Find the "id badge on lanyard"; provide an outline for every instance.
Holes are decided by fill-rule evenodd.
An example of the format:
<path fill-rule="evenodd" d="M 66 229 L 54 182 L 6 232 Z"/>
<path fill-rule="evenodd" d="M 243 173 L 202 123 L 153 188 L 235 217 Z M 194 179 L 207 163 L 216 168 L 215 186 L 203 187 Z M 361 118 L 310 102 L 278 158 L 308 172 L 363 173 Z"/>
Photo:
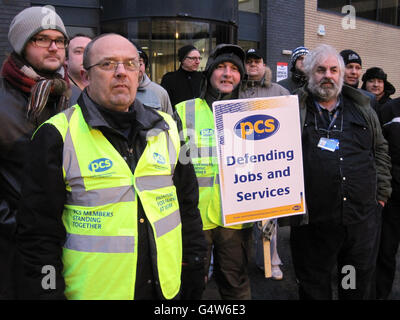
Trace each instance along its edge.
<path fill-rule="evenodd" d="M 327 130 L 327 137 L 321 137 L 319 141 L 317 146 L 323 150 L 327 150 L 333 152 L 334 152 L 339 149 L 339 140 L 337 139 L 329 138 L 329 133 L 337 118 L 339 112 L 338 108 L 332 118 Z M 322 120 L 323 120 L 323 118 L 322 111 L 320 106 L 316 104 L 319 114 Z"/>
<path fill-rule="evenodd" d="M 329 151 L 334 152 L 339 149 L 339 140 L 337 139 L 328 138 L 324 137 L 321 137 L 319 141 L 317 146 L 322 149 L 324 150 L 328 150 Z"/>

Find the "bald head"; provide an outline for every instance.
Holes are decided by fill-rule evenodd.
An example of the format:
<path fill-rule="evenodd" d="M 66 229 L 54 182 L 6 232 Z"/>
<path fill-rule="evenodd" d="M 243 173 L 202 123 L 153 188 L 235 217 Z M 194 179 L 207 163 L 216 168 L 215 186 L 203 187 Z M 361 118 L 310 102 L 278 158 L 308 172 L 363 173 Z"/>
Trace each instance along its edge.
<path fill-rule="evenodd" d="M 130 107 L 134 102 L 138 85 L 139 65 L 139 56 L 136 48 L 129 40 L 122 36 L 115 34 L 104 34 L 92 40 L 85 49 L 83 65 L 85 69 L 84 73 L 84 77 L 88 84 L 87 89 L 88 94 L 95 102 L 104 107 L 116 111 L 128 111 Z"/>
<path fill-rule="evenodd" d="M 120 35 L 113 33 L 106 33 L 98 36 L 94 38 L 89 42 L 85 48 L 83 56 L 83 67 L 86 69 L 93 64 L 93 61 L 90 56 L 91 54 L 92 49 L 98 41 L 103 42 L 109 40 L 114 42 L 116 41 L 117 42 L 121 41 L 123 42 L 127 42 L 132 45 L 132 46 L 136 51 L 137 53 L 136 47 L 126 38 Z"/>

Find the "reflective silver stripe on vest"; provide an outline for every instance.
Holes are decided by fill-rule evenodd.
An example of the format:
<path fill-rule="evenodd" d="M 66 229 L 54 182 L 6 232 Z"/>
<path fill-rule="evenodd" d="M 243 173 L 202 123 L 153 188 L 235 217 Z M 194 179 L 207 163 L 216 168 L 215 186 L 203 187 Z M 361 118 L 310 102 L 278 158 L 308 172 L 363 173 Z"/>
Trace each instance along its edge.
<path fill-rule="evenodd" d="M 175 169 L 175 165 L 177 157 L 177 151 L 173 142 L 168 131 L 166 131 L 167 140 L 167 144 L 169 155 L 170 162 L 171 168 L 171 175 L 173 176 Z"/>
<path fill-rule="evenodd" d="M 219 174 L 217 174 L 214 183 L 214 177 L 197 177 L 198 181 L 199 187 L 213 187 L 214 184 L 219 184 Z"/>
<path fill-rule="evenodd" d="M 66 241 L 64 245 L 64 248 L 77 251 L 86 252 L 113 253 L 133 253 L 135 246 L 135 237 L 131 236 L 97 236 L 89 235 L 67 234 Z"/>
<path fill-rule="evenodd" d="M 189 128 L 194 129 L 195 127 L 195 99 L 193 99 L 186 102 L 185 109 L 186 115 L 185 113 L 186 124 L 186 128 Z"/>
<path fill-rule="evenodd" d="M 137 177 L 136 180 L 136 186 L 140 192 L 142 191 L 149 190 L 153 190 L 165 187 L 173 186 L 173 182 L 172 177 L 171 175 L 166 175 L 162 176 L 151 176 Z"/>
<path fill-rule="evenodd" d="M 197 153 L 199 158 L 217 157 L 217 149 L 214 145 L 214 147 L 203 147 L 197 148 Z M 195 154 L 196 156 L 196 153 Z"/>
<path fill-rule="evenodd" d="M 197 148 L 195 141 L 195 113 L 196 115 L 195 108 L 195 98 L 186 102 L 185 115 L 186 120 L 186 124 L 187 132 L 189 140 L 190 145 L 190 155 L 193 159 L 198 157 L 200 158 L 217 157 L 217 151 L 216 147 L 203 147 Z"/>
<path fill-rule="evenodd" d="M 101 206 L 113 203 L 135 201 L 135 192 L 133 186 L 125 186 L 102 189 L 92 190 L 87 191 L 80 186 L 78 187 L 74 187 L 72 191 L 67 193 L 66 204 L 73 205 L 94 207 L 95 206 Z"/>
<path fill-rule="evenodd" d="M 78 178 L 70 179 L 69 182 L 70 186 L 75 186 L 70 188 L 72 193 L 79 192 L 83 192 L 85 189 L 85 187 L 81 172 L 79 167 L 76 152 L 73 143 L 70 130 L 70 126 L 68 125 L 64 143 L 63 158 L 63 164 L 65 173 L 70 173 L 67 175 L 74 177 L 80 177 Z M 75 111 L 75 108 L 70 108 L 65 113 L 67 117 L 68 123 L 69 123 L 73 112 L 67 113 L 69 110 Z"/>
<path fill-rule="evenodd" d="M 180 214 L 179 210 L 176 210 L 176 211 L 165 217 L 155 222 L 154 225 L 157 237 L 160 237 L 176 228 L 181 223 Z"/>
<path fill-rule="evenodd" d="M 194 158 L 198 157 L 198 152 L 197 147 L 195 143 L 196 139 L 195 132 L 195 105 L 196 99 L 191 99 L 193 100 L 188 100 L 185 105 L 185 109 L 186 133 L 187 137 L 189 141 L 186 142 L 188 143 L 190 150 L 190 157 Z"/>

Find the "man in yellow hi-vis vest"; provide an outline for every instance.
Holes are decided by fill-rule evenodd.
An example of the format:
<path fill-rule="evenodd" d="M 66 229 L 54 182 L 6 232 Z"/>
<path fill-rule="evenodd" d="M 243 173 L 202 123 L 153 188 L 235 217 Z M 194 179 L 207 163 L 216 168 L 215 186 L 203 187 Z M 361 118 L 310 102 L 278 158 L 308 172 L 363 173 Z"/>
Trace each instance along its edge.
<path fill-rule="evenodd" d="M 214 273 L 222 299 L 251 299 L 250 283 L 248 275 L 248 263 L 250 256 L 252 224 L 239 225 L 224 227 L 222 219 L 216 149 L 215 131 L 213 116 L 212 103 L 220 100 L 237 99 L 240 82 L 244 74 L 244 59 L 245 55 L 241 47 L 228 44 L 220 44 L 213 50 L 206 64 L 200 98 L 181 102 L 175 106 L 178 114 L 178 127 L 182 126 L 183 140 L 188 144 L 184 147 L 189 147 L 191 159 L 195 168 L 200 190 L 199 207 L 203 223 L 203 227 L 208 243 L 208 262 L 206 268 L 209 267 L 212 247 L 214 260 Z"/>
<path fill-rule="evenodd" d="M 77 104 L 47 121 L 34 135 L 31 144 L 31 155 L 26 168 L 18 231 L 18 246 L 24 260 L 25 270 L 30 279 L 27 285 L 33 298 L 104 299 L 171 299 L 179 297 L 179 291 L 187 299 L 184 282 L 181 289 L 181 276 L 188 273 L 198 278 L 199 290 L 204 288 L 204 260 L 206 248 L 198 206 L 198 187 L 192 164 L 179 164 L 180 143 L 177 128 L 171 116 L 147 107 L 135 98 L 138 84 L 139 59 L 137 50 L 129 40 L 117 34 L 104 34 L 92 40 L 86 47 L 83 62 L 85 70 L 83 75 L 89 84 L 79 98 Z"/>

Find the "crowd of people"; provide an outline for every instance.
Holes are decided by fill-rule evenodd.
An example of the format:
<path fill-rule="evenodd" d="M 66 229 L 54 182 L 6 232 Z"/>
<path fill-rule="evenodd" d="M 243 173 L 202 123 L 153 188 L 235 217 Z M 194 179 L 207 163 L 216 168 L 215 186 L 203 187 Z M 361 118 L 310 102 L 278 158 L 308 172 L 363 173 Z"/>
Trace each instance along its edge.
<path fill-rule="evenodd" d="M 177 71 L 165 74 L 160 85 L 152 81 L 146 73 L 149 60 L 142 48 L 119 34 L 107 33 L 92 38 L 81 33 L 70 38 L 60 16 L 54 12 L 51 24 L 42 22 L 48 13 L 40 7 L 30 7 L 17 14 L 10 24 L 8 38 L 13 50 L 2 66 L 0 84 L 0 226 L 0 299 L 129 299 L 142 300 L 165 299 L 201 300 L 212 270 L 221 298 L 227 300 L 251 299 L 249 263 L 264 269 L 263 242 L 266 226 L 270 227 L 272 278 L 280 281 L 283 277 L 277 246 L 279 227 L 290 226 L 290 246 L 300 299 L 332 299 L 332 273 L 336 267 L 339 275 L 338 290 L 340 299 L 388 299 L 396 270 L 396 255 L 400 239 L 400 138 L 400 98 L 390 99 L 396 90 L 381 67 L 372 67 L 362 75 L 362 58 L 350 48 L 339 52 L 331 46 L 323 44 L 312 50 L 301 46 L 293 50 L 290 63 L 290 77 L 275 84 L 262 52 L 255 48 L 245 50 L 235 44 L 219 44 L 211 51 L 203 72 L 198 71 L 202 57 L 199 50 L 191 44 L 178 50 L 180 66 Z M 229 226 L 223 224 L 216 152 L 202 152 L 216 148 L 215 138 L 202 138 L 202 130 L 214 128 L 212 103 L 223 100 L 291 95 L 298 95 L 307 209 L 305 214 L 266 221 L 261 225 L 251 223 Z M 347 265 L 355 269 L 355 286 L 343 288 L 341 279 L 345 276 L 339 271 Z M 255 262 L 251 252 L 254 244 Z"/>

